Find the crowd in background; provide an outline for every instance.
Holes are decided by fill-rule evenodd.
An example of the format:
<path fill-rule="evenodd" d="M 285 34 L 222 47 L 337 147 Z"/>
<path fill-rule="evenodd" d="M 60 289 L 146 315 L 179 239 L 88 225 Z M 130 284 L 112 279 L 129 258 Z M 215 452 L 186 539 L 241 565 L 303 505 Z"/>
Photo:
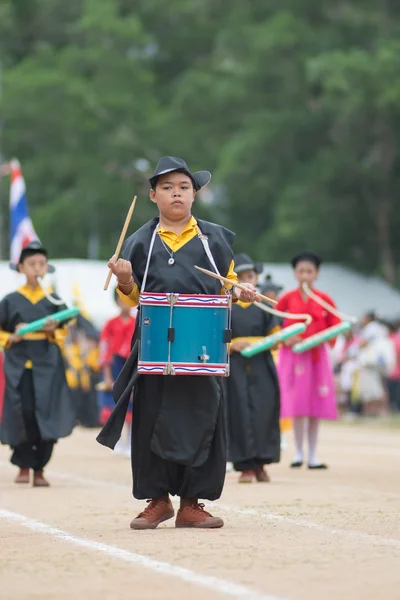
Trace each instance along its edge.
<path fill-rule="evenodd" d="M 389 322 L 378 318 L 378 316 L 372 311 L 364 315 L 359 327 L 356 326 L 338 338 L 332 352 L 336 378 L 337 394 L 338 405 L 341 413 L 354 418 L 358 416 L 373 417 L 383 416 L 389 412 L 400 412 L 400 321 Z"/>

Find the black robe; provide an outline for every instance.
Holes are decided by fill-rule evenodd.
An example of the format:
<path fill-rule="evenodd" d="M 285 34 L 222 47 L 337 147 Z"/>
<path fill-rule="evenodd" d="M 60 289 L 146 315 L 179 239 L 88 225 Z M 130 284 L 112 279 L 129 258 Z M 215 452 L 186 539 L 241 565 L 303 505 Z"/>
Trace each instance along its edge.
<path fill-rule="evenodd" d="M 231 356 L 231 375 L 227 381 L 227 398 L 229 458 L 233 463 L 246 463 L 255 460 L 259 464 L 267 464 L 280 461 L 280 428 L 279 424 L 280 408 L 279 386 L 276 369 L 270 352 L 266 351 L 249 358 L 245 358 L 238 352 L 233 352 Z M 265 337 L 277 324 L 273 317 L 254 305 L 243 307 L 239 304 L 232 307 L 232 338 L 245 337 Z"/>
<path fill-rule="evenodd" d="M 132 455 L 133 495 L 139 499 L 160 497 L 168 493 L 185 497 L 193 497 L 214 500 L 220 496 L 223 487 L 226 465 L 226 438 L 224 405 L 221 378 L 204 376 L 185 376 L 137 375 L 137 363 L 140 316 L 138 314 L 132 352 L 114 386 L 114 394 L 117 404 L 112 414 L 97 439 L 102 444 L 113 448 L 119 438 L 131 393 L 133 388 L 132 437 Z M 162 293 L 169 292 L 196 294 L 221 294 L 220 282 L 194 269 L 194 265 L 213 270 L 199 237 L 197 235 L 174 253 L 175 265 L 168 266 L 169 256 L 157 235 L 155 242 L 145 291 Z M 124 258 L 131 261 L 135 282 L 141 287 L 152 235 L 159 219 L 154 219 L 141 228 L 126 241 L 122 254 Z M 233 256 L 231 245 L 235 235 L 225 228 L 203 221 L 197 221 L 202 233 L 208 236 L 209 245 L 220 274 L 227 275 Z"/>
<path fill-rule="evenodd" d="M 55 440 L 69 435 L 74 427 L 76 418 L 66 378 L 63 358 L 58 344 L 45 340 L 23 340 L 4 350 L 4 367 L 6 382 L 3 411 L 0 429 L 0 442 L 14 447 L 28 441 L 28 434 L 26 430 L 22 406 L 20 385 L 28 360 L 33 363 L 32 373 L 35 398 L 35 416 L 42 440 Z M 6 332 L 13 333 L 18 324 L 30 322 L 51 315 L 60 310 L 66 309 L 66 305 L 56 306 L 45 298 L 33 303 L 26 297 L 17 291 L 4 297 L 0 304 L 0 329 Z"/>

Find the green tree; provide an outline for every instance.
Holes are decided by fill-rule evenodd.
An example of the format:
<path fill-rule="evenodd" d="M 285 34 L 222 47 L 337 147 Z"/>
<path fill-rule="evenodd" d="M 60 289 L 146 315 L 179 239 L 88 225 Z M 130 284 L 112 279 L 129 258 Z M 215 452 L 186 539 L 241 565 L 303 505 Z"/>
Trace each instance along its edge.
<path fill-rule="evenodd" d="M 148 38 L 136 16 L 122 17 L 114 0 L 103 1 L 101 6 L 94 0 L 79 3 L 82 7 L 71 23 L 65 22 L 55 42 L 43 27 L 47 21 L 50 31 L 54 20 L 46 11 L 52 9 L 52 17 L 57 17 L 56 4 L 63 7 L 63 2 L 48 2 L 38 4 L 36 20 L 43 28 L 32 32 L 31 51 L 22 58 L 10 54 L 10 65 L 5 74 L 2 113 L 4 121 L 3 144 L 9 156 L 17 155 L 23 165 L 35 225 L 40 236 L 47 241 L 53 256 L 85 256 L 90 234 L 99 233 L 103 246 L 101 254 L 107 257 L 121 226 L 121 219 L 135 188 L 143 191 L 143 176 L 133 167 L 136 160 L 153 152 L 147 134 L 147 124 L 157 109 L 157 101 L 153 92 L 153 77 L 147 66 Z M 146 219 L 149 215 L 149 206 L 142 202 L 138 207 L 139 218 Z"/>
<path fill-rule="evenodd" d="M 4 90 L 1 102 L 3 154 L 18 156 L 23 164 L 35 226 L 57 256 L 86 256 L 88 238 L 100 234 L 100 256 L 107 257 L 112 250 L 132 194 L 148 195 L 147 177 L 154 163 L 163 153 L 184 156 L 193 167 L 213 170 L 214 204 L 197 203 L 196 213 L 222 222 L 238 232 L 236 250 L 249 250 L 259 259 L 284 261 L 304 247 L 321 252 L 326 260 L 343 262 L 363 270 L 382 274 L 391 282 L 399 281 L 400 240 L 396 234 L 400 224 L 398 150 L 400 118 L 399 52 L 400 8 L 387 0 L 380 3 L 366 0 L 359 6 L 349 2 L 280 0 L 152 0 L 69 0 L 7 0 L 0 7 L 0 45 L 4 66 Z M 152 206 L 140 198 L 134 219 L 139 226 L 154 213 Z"/>

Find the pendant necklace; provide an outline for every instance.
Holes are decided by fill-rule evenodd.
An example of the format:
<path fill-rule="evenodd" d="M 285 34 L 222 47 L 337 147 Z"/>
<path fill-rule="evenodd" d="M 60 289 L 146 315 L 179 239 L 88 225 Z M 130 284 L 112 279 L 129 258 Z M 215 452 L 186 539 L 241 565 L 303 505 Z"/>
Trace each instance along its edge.
<path fill-rule="evenodd" d="M 168 261 L 168 265 L 171 266 L 175 263 L 174 254 L 174 252 L 169 250 L 165 243 L 164 242 L 160 234 L 159 233 L 159 238 L 162 244 L 169 255 L 170 257 Z"/>

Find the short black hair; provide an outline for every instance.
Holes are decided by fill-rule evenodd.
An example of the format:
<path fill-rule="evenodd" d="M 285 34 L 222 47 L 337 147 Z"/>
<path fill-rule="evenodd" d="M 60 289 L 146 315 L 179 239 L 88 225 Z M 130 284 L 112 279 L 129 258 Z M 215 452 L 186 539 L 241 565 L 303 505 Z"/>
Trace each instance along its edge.
<path fill-rule="evenodd" d="M 322 262 L 322 259 L 315 253 L 309 251 L 305 251 L 298 254 L 292 258 L 291 263 L 293 268 L 297 268 L 296 267 L 299 262 L 310 262 L 315 265 L 316 269 L 320 269 L 319 268 Z"/>
<path fill-rule="evenodd" d="M 364 318 L 367 318 L 373 321 L 377 320 L 377 315 L 375 310 L 370 310 L 365 313 Z"/>
<path fill-rule="evenodd" d="M 39 254 L 43 256 L 47 259 L 47 251 L 42 248 L 24 248 L 21 252 L 19 260 L 19 264 L 23 264 L 26 258 Z"/>

